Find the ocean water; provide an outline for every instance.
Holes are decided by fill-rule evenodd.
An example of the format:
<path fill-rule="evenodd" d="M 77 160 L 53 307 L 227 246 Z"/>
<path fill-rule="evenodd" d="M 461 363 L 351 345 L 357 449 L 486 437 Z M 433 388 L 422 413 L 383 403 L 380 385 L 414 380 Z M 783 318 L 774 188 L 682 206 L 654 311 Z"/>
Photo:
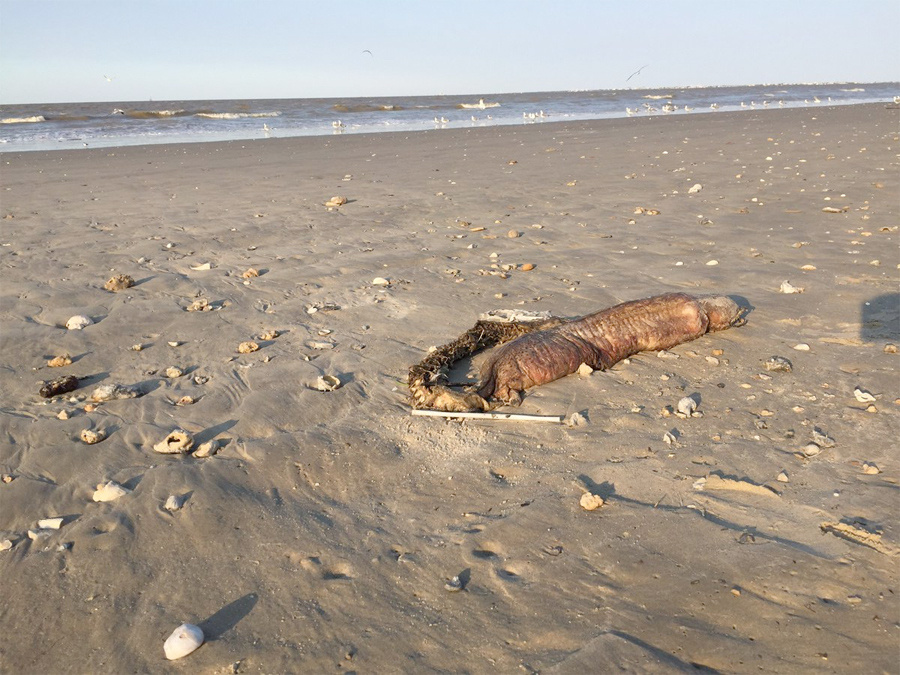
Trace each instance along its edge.
<path fill-rule="evenodd" d="M 496 94 L 363 98 L 124 102 L 11 105 L 0 106 L 0 152 L 107 147 L 148 144 L 217 141 L 318 135 L 387 132 L 524 124 L 623 117 L 627 115 L 708 114 L 724 111 L 882 102 L 891 103 L 900 93 L 900 82 L 854 84 L 759 85 L 738 87 L 609 90 Z"/>

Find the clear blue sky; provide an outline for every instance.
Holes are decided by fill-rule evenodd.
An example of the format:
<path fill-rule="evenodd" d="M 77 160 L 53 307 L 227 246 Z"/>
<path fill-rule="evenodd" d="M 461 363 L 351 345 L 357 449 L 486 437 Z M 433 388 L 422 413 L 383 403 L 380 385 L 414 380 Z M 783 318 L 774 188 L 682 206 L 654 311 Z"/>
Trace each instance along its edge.
<path fill-rule="evenodd" d="M 289 98 L 478 93 L 698 85 L 900 80 L 900 2 L 889 0 L 434 0 L 423 1 L 357 0 L 0 0 L 0 99 L 1 103 L 256 98 Z M 645 64 L 646 68 L 626 84 L 626 77 Z"/>

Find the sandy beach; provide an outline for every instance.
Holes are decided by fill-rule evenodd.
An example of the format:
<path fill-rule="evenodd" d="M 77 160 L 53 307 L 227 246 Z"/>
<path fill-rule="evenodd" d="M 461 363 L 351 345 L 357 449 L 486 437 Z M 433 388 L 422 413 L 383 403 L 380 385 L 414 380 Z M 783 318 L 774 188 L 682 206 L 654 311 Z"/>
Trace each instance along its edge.
<path fill-rule="evenodd" d="M 897 672 L 900 609 L 897 439 L 900 435 L 900 357 L 898 107 L 879 104 L 417 132 L 2 154 L 0 484 L 0 671 L 12 673 L 164 672 L 271 673 Z M 573 425 L 412 417 L 406 398 L 408 368 L 492 309 L 524 309 L 573 318 L 628 300 L 671 291 L 729 294 L 750 308 L 746 325 L 529 390 L 516 413 L 573 417 Z M 166 661 L 162 642 L 184 621 L 201 626 L 207 642 L 183 660 Z M 220 446 L 207 457 L 159 453 L 153 448 L 177 428 Z M 43 383 L 66 375 L 78 377 L 77 390 L 47 399 L 38 395 Z M 93 402 L 94 391 L 118 383 L 135 397 Z M 112 480 L 125 488 L 114 501 L 94 502 L 95 488 Z M 116 274 L 132 276 L 135 286 L 111 292 L 103 284 Z M 456 379 L 476 379 L 481 355 L 459 366 Z M 585 490 L 603 497 L 603 507 L 587 512 L 578 503 Z M 674 409 L 692 395 L 702 416 L 679 417 Z M 773 355 L 790 361 L 790 373 L 765 368 Z M 78 331 L 65 327 L 78 314 L 93 322 Z M 318 391 L 322 376 L 337 377 L 338 389 Z M 92 445 L 80 439 L 88 428 L 105 437 Z"/>

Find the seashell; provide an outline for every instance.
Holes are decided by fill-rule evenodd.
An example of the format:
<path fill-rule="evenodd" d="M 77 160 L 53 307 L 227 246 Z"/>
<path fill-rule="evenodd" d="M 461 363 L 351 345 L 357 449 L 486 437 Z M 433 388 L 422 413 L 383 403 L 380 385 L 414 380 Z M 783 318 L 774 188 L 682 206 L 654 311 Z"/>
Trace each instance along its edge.
<path fill-rule="evenodd" d="M 47 361 L 47 366 L 52 368 L 61 367 L 67 366 L 72 364 L 72 360 L 69 354 L 64 354 L 55 357 Z"/>
<path fill-rule="evenodd" d="M 14 542 L 7 538 L 0 541 L 0 552 L 5 551 L 11 550 L 14 546 Z"/>
<path fill-rule="evenodd" d="M 676 408 L 678 413 L 686 417 L 691 417 L 697 409 L 697 402 L 693 396 L 687 396 L 689 397 L 684 397 L 678 401 Z"/>
<path fill-rule="evenodd" d="M 27 536 L 32 540 L 36 541 L 41 539 L 45 539 L 53 534 L 53 530 L 44 529 L 40 529 L 32 528 L 27 531 Z"/>
<path fill-rule="evenodd" d="M 252 341 L 246 341 L 241 343 L 238 347 L 238 352 L 242 354 L 252 353 L 259 349 L 259 345 Z"/>
<path fill-rule="evenodd" d="M 810 347 L 809 344 L 805 343 L 799 343 L 795 345 L 794 344 L 793 349 L 799 351 L 810 351 Z"/>
<path fill-rule="evenodd" d="M 72 375 L 67 375 L 43 384 L 39 391 L 40 396 L 44 398 L 50 398 L 57 395 L 67 393 L 78 388 L 78 378 Z"/>
<path fill-rule="evenodd" d="M 318 350 L 329 350 L 334 349 L 335 343 L 327 341 L 310 341 L 306 343 L 310 348 Z"/>
<path fill-rule="evenodd" d="M 40 519 L 37 524 L 38 528 L 50 530 L 57 530 L 61 528 L 64 521 L 64 517 L 53 517 L 49 518 Z"/>
<path fill-rule="evenodd" d="M 375 286 L 389 286 L 391 282 L 387 279 L 382 277 L 376 277 L 371 283 Z"/>
<path fill-rule="evenodd" d="M 202 629 L 195 625 L 187 623 L 184 623 L 173 631 L 173 633 L 166 640 L 164 644 L 164 651 L 165 655 L 168 660 L 175 660 L 188 655 L 194 651 L 202 645 L 204 641 L 204 635 Z"/>
<path fill-rule="evenodd" d="M 876 397 L 869 392 L 858 387 L 854 388 L 854 395 L 857 401 L 867 403 L 871 403 L 876 401 Z"/>
<path fill-rule="evenodd" d="M 90 445 L 98 443 L 106 438 L 106 434 L 101 430 L 84 429 L 80 433 L 80 437 L 83 442 Z"/>
<path fill-rule="evenodd" d="M 827 206 L 822 209 L 822 212 L 829 213 L 843 213 L 849 210 L 849 207 L 835 207 Z"/>
<path fill-rule="evenodd" d="M 836 445 L 836 441 L 820 429 L 816 427 L 813 431 L 812 435 L 814 442 L 825 448 L 830 448 Z"/>
<path fill-rule="evenodd" d="M 708 266 L 715 266 L 719 265 L 718 260 L 710 260 L 705 263 L 707 267 Z"/>
<path fill-rule="evenodd" d="M 529 271 L 534 270 L 536 266 L 532 263 L 526 263 L 521 265 L 519 269 L 522 271 Z"/>
<path fill-rule="evenodd" d="M 573 412 L 566 420 L 565 422 L 567 426 L 572 428 L 589 424 L 587 418 L 580 412 Z"/>
<path fill-rule="evenodd" d="M 69 318 L 65 324 L 67 329 L 72 330 L 81 330 L 88 326 L 93 324 L 94 322 L 91 318 L 83 315 L 76 315 Z"/>
<path fill-rule="evenodd" d="M 676 444 L 677 438 L 671 431 L 666 431 L 662 438 L 662 440 L 668 445 Z"/>
<path fill-rule="evenodd" d="M 460 591 L 464 588 L 464 584 L 458 575 L 448 580 L 443 587 L 449 592 L 456 592 Z"/>
<path fill-rule="evenodd" d="M 876 475 L 882 472 L 879 467 L 873 463 L 865 462 L 862 465 L 863 473 L 869 475 Z"/>
<path fill-rule="evenodd" d="M 806 457 L 812 457 L 818 455 L 821 451 L 821 447 L 817 444 L 811 442 L 804 446 L 800 451 L 801 454 Z"/>
<path fill-rule="evenodd" d="M 692 187 L 688 189 L 688 194 L 695 194 L 701 191 L 702 189 L 702 185 L 698 183 L 692 186 Z"/>
<path fill-rule="evenodd" d="M 338 389 L 342 384 L 339 378 L 333 375 L 327 374 L 317 378 L 316 382 L 314 383 L 313 388 L 319 391 L 328 392 Z"/>
<path fill-rule="evenodd" d="M 132 345 L 130 348 L 131 351 L 135 351 L 137 352 L 142 351 L 143 347 L 143 345 L 139 343 Z"/>
<path fill-rule="evenodd" d="M 57 418 L 61 420 L 67 420 L 69 419 L 69 415 L 67 411 L 66 410 L 62 410 L 57 414 Z"/>
<path fill-rule="evenodd" d="M 342 196 L 334 196 L 324 204 L 329 207 L 336 207 L 341 206 L 347 203 L 347 198 Z"/>
<path fill-rule="evenodd" d="M 776 478 L 776 480 L 783 483 L 787 483 L 789 482 L 789 478 L 785 471 L 781 471 Z"/>
<path fill-rule="evenodd" d="M 184 309 L 189 312 L 202 311 L 208 311 L 212 310 L 212 306 L 208 303 L 210 302 L 205 298 L 198 298 Z"/>
<path fill-rule="evenodd" d="M 898 353 L 898 347 L 891 343 L 887 343 L 883 349 L 884 354 L 885 353 L 894 354 Z"/>
<path fill-rule="evenodd" d="M 767 371 L 776 372 L 792 372 L 792 363 L 787 359 L 778 355 L 768 358 L 764 364 Z"/>
<path fill-rule="evenodd" d="M 815 265 L 808 264 L 801 266 L 800 270 L 807 271 L 814 271 L 817 269 Z"/>
<path fill-rule="evenodd" d="M 115 292 L 127 289 L 135 285 L 134 279 L 128 275 L 120 274 L 112 277 L 104 284 L 104 288 L 108 291 Z"/>
<path fill-rule="evenodd" d="M 270 329 L 260 334 L 259 339 L 262 340 L 273 340 L 279 336 L 279 332 L 274 329 Z"/>
<path fill-rule="evenodd" d="M 778 292 L 785 294 L 796 294 L 803 293 L 805 289 L 798 287 L 793 286 L 789 281 L 786 280 L 781 283 L 781 285 Z"/>
<path fill-rule="evenodd" d="M 183 396 L 175 402 L 175 405 L 178 406 L 192 405 L 196 400 L 192 396 L 186 395 Z"/>
<path fill-rule="evenodd" d="M 581 363 L 577 370 L 578 375 L 584 377 L 589 376 L 595 371 L 592 367 L 585 363 Z"/>
<path fill-rule="evenodd" d="M 211 264 L 208 262 L 193 266 L 191 266 L 191 269 L 197 271 L 206 271 L 211 269 Z"/>
<path fill-rule="evenodd" d="M 164 439 L 153 446 L 154 451 L 164 454 L 183 454 L 189 452 L 194 444 L 194 438 L 187 432 L 180 429 L 176 429 L 168 434 Z"/>
<path fill-rule="evenodd" d="M 181 346 L 183 343 L 180 341 L 167 341 L 168 346 L 173 347 L 173 348 Z"/>
<path fill-rule="evenodd" d="M 96 489 L 92 497 L 93 501 L 98 502 L 108 502 L 113 501 L 130 493 L 132 491 L 113 481 L 109 481 L 106 483 L 98 484 Z"/>
<path fill-rule="evenodd" d="M 260 276 L 259 271 L 254 268 L 249 268 L 240 275 L 245 279 L 255 278 Z"/>
<path fill-rule="evenodd" d="M 202 458 L 207 458 L 216 454 L 222 445 L 221 441 L 214 438 L 199 445 L 192 455 L 193 457 Z"/>
<path fill-rule="evenodd" d="M 109 384 L 102 385 L 95 389 L 91 395 L 91 399 L 96 402 L 100 402 L 124 399 L 138 398 L 143 392 L 137 388 L 116 383 Z"/>
<path fill-rule="evenodd" d="M 509 230 L 507 234 L 508 239 L 509 238 L 517 238 L 521 236 L 521 233 L 515 230 Z"/>
<path fill-rule="evenodd" d="M 581 508 L 588 511 L 592 511 L 597 509 L 604 505 L 604 501 L 600 496 L 589 492 L 584 492 L 579 501 Z"/>
<path fill-rule="evenodd" d="M 184 371 L 177 367 L 173 366 L 167 368 L 165 372 L 165 377 L 170 378 L 176 378 L 181 377 L 184 373 Z"/>

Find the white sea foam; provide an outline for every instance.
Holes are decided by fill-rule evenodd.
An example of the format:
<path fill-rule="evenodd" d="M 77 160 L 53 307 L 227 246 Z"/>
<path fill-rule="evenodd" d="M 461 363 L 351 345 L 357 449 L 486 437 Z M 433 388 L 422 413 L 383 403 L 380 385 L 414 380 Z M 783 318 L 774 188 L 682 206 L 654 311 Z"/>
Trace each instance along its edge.
<path fill-rule="evenodd" d="M 244 113 L 197 113 L 195 116 L 213 119 L 227 119 L 261 118 L 278 117 L 282 113 L 278 111 L 272 112 Z"/>
<path fill-rule="evenodd" d="M 34 123 L 44 122 L 47 120 L 41 115 L 35 115 L 37 116 L 23 117 L 12 117 L 8 118 L 0 119 L 0 124 Z"/>

